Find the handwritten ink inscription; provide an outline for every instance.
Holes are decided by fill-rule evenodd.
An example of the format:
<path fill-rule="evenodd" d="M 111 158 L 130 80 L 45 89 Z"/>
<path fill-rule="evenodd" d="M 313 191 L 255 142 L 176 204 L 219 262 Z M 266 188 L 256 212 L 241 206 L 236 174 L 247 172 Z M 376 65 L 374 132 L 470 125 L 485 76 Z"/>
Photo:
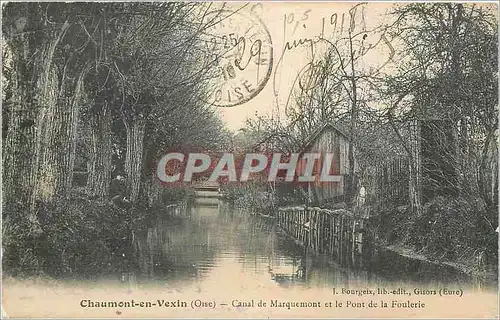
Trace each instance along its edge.
<path fill-rule="evenodd" d="M 318 14 L 310 8 L 282 15 L 282 30 L 283 44 L 277 58 L 274 69 L 273 80 L 274 95 L 278 97 L 280 84 L 278 75 L 283 72 L 285 66 L 284 59 L 287 54 L 300 49 L 304 50 L 308 57 L 308 62 L 298 69 L 297 76 L 292 85 L 292 92 L 296 86 L 301 91 L 308 91 L 317 86 L 320 80 L 317 74 L 326 66 L 322 66 L 322 57 L 326 54 L 331 57 L 328 67 L 330 71 L 335 70 L 340 73 L 344 72 L 345 66 L 350 64 L 350 59 L 358 60 L 366 55 L 375 48 L 385 46 L 388 56 L 381 56 L 381 60 L 374 70 L 379 71 L 388 64 L 394 57 L 395 51 L 390 41 L 387 37 L 383 29 L 374 29 L 368 30 L 365 18 L 365 3 L 360 3 L 343 12 L 327 12 Z M 290 94 L 285 101 L 285 110 L 287 110 L 291 98 Z M 340 52 L 346 48 L 351 48 L 352 52 Z"/>

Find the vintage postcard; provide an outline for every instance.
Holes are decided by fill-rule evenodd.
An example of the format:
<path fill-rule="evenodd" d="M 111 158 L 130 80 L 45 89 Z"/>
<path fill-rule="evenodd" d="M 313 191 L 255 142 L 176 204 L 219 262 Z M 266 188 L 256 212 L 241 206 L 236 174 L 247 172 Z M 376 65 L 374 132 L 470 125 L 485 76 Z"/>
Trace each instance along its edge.
<path fill-rule="evenodd" d="M 2 4 L 2 318 L 498 318 L 498 232 L 498 5 L 493 2 L 10 2 Z"/>

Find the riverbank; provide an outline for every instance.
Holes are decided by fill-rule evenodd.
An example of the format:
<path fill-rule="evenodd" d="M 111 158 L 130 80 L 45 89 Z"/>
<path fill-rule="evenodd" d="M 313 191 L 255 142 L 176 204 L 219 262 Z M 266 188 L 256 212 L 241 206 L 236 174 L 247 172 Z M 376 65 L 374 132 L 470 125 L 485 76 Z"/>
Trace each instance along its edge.
<path fill-rule="evenodd" d="M 424 205 L 419 214 L 414 213 L 409 206 L 378 208 L 375 215 L 370 218 L 370 222 L 366 231 L 378 247 L 394 251 L 401 255 L 428 262 L 438 265 L 444 265 L 452 267 L 480 281 L 497 281 L 498 267 L 498 234 L 490 221 L 497 221 L 498 215 L 486 206 L 480 198 L 471 196 L 453 197 L 445 197 L 439 196 Z"/>
<path fill-rule="evenodd" d="M 494 283 L 498 282 L 498 273 L 494 269 L 486 270 L 479 270 L 477 263 L 473 258 L 459 262 L 457 261 L 450 261 L 434 258 L 431 256 L 416 252 L 413 248 L 399 244 L 392 244 L 390 245 L 380 245 L 379 247 L 384 250 L 388 250 L 396 253 L 401 256 L 430 263 L 439 266 L 446 266 L 451 267 L 469 276 L 480 283 Z"/>
<path fill-rule="evenodd" d="M 45 207 L 39 210 L 38 216 L 43 233 L 34 235 L 27 232 L 22 224 L 25 220 L 18 218 L 24 214 L 22 210 L 9 212 L 3 216 L 3 270 L 6 275 L 23 277 L 36 276 L 60 277 L 67 275 L 77 274 L 84 277 L 99 274 L 117 273 L 117 268 L 126 268 L 136 262 L 132 257 L 134 232 L 144 228 L 145 223 L 158 214 L 176 214 L 174 199 L 170 196 L 164 197 L 162 201 L 152 206 L 140 205 L 134 205 L 124 202 L 117 204 L 110 200 L 102 200 L 91 198 L 81 190 L 74 190 L 69 196 L 51 207 Z"/>

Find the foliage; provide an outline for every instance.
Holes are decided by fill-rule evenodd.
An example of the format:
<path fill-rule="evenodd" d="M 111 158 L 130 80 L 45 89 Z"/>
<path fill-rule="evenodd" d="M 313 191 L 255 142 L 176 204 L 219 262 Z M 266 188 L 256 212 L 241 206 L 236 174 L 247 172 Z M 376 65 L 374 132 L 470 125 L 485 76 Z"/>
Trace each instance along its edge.
<path fill-rule="evenodd" d="M 291 186 L 287 183 L 271 183 L 251 181 L 244 183 L 230 183 L 222 186 L 222 192 L 225 193 L 227 198 L 233 201 L 236 206 L 260 213 L 273 215 L 276 211 L 278 207 L 282 206 L 301 205 L 305 203 L 307 196 L 304 190 L 300 187 L 295 185 Z"/>
<path fill-rule="evenodd" d="M 409 138 L 405 128 L 410 120 L 423 120 L 436 119 L 450 121 L 458 139 L 454 170 L 461 173 L 460 188 L 483 198 L 492 212 L 497 210 L 496 187 L 491 185 L 498 167 L 487 165 L 489 161 L 499 162 L 492 153 L 497 149 L 495 139 L 498 122 L 498 30 L 494 6 L 486 5 L 448 3 L 414 4 L 398 5 L 391 14 L 397 17 L 396 21 L 387 31 L 398 45 L 395 58 L 398 63 L 394 72 L 386 75 L 380 95 L 388 100 L 387 111 L 389 122 L 400 139 L 401 146 L 407 151 L 410 158 Z M 441 152 L 446 152 L 447 145 L 443 145 Z"/>
<path fill-rule="evenodd" d="M 3 246 L 5 250 L 3 256 L 4 270 L 11 275 L 20 275 L 45 274 L 51 276 L 58 276 L 66 274 L 76 274 L 80 276 L 94 276 L 104 273 L 121 272 L 120 268 L 126 268 L 128 264 L 133 266 L 134 260 L 130 260 L 133 240 L 132 229 L 142 228 L 142 221 L 153 216 L 157 212 L 151 209 L 134 207 L 126 209 L 114 205 L 107 201 L 98 201 L 91 199 L 85 193 L 74 190 L 69 198 L 60 201 L 53 207 L 42 208 L 38 213 L 44 233 L 40 236 L 30 235 L 16 217 L 23 212 L 5 212 L 6 218 L 3 222 Z M 190 190 L 185 188 L 164 189 L 161 208 L 165 205 L 180 201 L 190 194 Z"/>
<path fill-rule="evenodd" d="M 184 186 L 180 187 L 175 187 L 163 188 L 162 192 L 161 201 L 161 205 L 170 204 L 177 202 L 182 199 L 185 199 L 194 197 L 194 191 L 192 187 L 188 186 Z"/>
<path fill-rule="evenodd" d="M 238 207 L 244 208 L 250 211 L 264 214 L 268 214 L 272 212 L 276 205 L 275 201 L 276 201 L 272 194 L 268 190 L 266 184 L 249 181 L 244 183 L 229 183 L 222 186 L 221 191 L 226 194 L 226 197 L 234 202 L 234 204 Z"/>
<path fill-rule="evenodd" d="M 41 273 L 53 276 L 68 273 L 74 273 L 84 275 L 89 275 L 112 271 L 109 266 L 116 266 L 126 248 L 127 242 L 120 244 L 123 238 L 130 239 L 130 226 L 134 219 L 139 218 L 136 212 L 120 210 L 109 203 L 98 202 L 90 200 L 85 195 L 74 193 L 72 197 L 58 203 L 53 207 L 40 209 L 38 213 L 44 233 L 36 238 L 24 232 L 20 223 L 14 217 L 23 212 L 9 212 L 7 220 L 3 222 L 4 248 L 4 270 L 11 274 L 27 275 L 35 273 Z"/>
<path fill-rule="evenodd" d="M 437 259 L 441 259 L 445 261 L 457 261 L 475 265 L 477 257 L 484 254 L 488 257 L 487 263 L 492 265 L 496 264 L 498 253 L 497 236 L 489 221 L 485 219 L 486 206 L 482 198 L 458 197 L 438 197 L 424 205 L 421 216 L 416 216 L 406 207 L 387 209 L 381 214 L 379 222 L 375 223 L 376 231 L 380 236 L 380 241 L 390 244 L 398 244 L 413 247 L 416 251 Z"/>
<path fill-rule="evenodd" d="M 30 228 L 29 224 L 26 218 L 22 217 L 23 213 L 23 206 L 12 206 L 9 208 L 3 207 L 2 236 L 2 266 L 4 271 L 14 275 L 19 273 L 30 274 L 37 274 L 42 270 L 41 266 L 42 262 L 36 251 L 36 235 L 29 232 Z"/>

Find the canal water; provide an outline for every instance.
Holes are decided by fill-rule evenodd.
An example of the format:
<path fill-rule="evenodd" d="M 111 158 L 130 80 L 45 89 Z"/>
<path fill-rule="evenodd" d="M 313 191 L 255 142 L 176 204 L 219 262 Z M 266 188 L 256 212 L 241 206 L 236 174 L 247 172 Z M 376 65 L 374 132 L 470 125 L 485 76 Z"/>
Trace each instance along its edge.
<path fill-rule="evenodd" d="M 443 286 L 459 288 L 466 286 L 479 287 L 496 288 L 496 283 L 476 283 L 467 275 L 449 266 L 439 266 L 420 260 L 407 258 L 390 251 L 372 249 L 368 258 L 358 256 L 348 263 L 340 264 L 331 257 L 314 254 L 283 235 L 270 221 L 235 208 L 226 202 L 206 198 L 189 205 L 176 219 L 160 215 L 144 229 L 134 234 L 134 258 L 137 263 L 120 275 L 122 281 L 131 282 L 135 284 L 164 282 L 181 286 L 191 284 L 201 288 L 203 283 L 237 279 L 246 285 L 258 288 L 266 287 L 299 288 L 372 287 L 383 285 L 413 287 L 430 287 Z"/>

